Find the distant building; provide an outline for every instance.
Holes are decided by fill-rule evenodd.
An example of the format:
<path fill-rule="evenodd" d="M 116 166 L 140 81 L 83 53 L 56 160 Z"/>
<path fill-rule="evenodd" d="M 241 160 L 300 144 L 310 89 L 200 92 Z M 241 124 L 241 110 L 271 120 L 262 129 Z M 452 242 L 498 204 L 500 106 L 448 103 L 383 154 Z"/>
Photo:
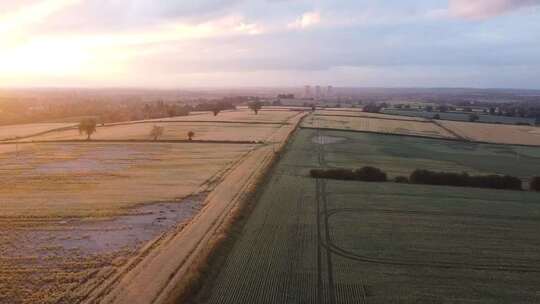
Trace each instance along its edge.
<path fill-rule="evenodd" d="M 316 100 L 320 100 L 322 96 L 321 94 L 322 92 L 321 93 L 321 89 L 320 85 L 317 85 L 315 88 L 315 98 Z"/>
<path fill-rule="evenodd" d="M 304 98 L 308 99 L 311 98 L 312 98 L 311 86 L 307 85 L 305 87 Z"/>
<path fill-rule="evenodd" d="M 326 97 L 328 98 L 333 97 L 333 86 L 329 85 L 327 88 Z"/>

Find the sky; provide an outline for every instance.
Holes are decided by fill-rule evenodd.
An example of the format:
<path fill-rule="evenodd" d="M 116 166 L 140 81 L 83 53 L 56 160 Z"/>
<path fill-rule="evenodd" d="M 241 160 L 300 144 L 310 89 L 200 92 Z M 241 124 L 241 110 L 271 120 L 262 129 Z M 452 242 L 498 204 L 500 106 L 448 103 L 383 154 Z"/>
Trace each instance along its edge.
<path fill-rule="evenodd" d="M 540 89 L 540 0 L 241 0 L 0 0 L 0 86 L 33 87 L 155 87 L 172 88 L 195 87 L 227 87 L 329 85 L 355 87 L 463 87 Z"/>

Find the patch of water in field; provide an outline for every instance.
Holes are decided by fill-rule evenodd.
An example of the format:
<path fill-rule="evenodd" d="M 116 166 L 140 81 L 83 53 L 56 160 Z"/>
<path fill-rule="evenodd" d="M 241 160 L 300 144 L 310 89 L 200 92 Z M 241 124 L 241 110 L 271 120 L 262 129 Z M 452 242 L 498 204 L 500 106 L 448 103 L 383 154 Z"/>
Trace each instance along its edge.
<path fill-rule="evenodd" d="M 323 144 L 321 145 L 328 144 L 332 144 L 346 141 L 347 139 L 343 137 L 329 136 L 324 135 L 320 136 L 314 136 L 311 141 L 317 144 Z"/>
<path fill-rule="evenodd" d="M 146 243 L 178 225 L 185 224 L 195 216 L 201 209 L 204 195 L 197 195 L 175 202 L 162 202 L 143 205 L 135 208 L 128 215 L 124 215 L 105 220 L 90 220 L 70 219 L 60 220 L 49 225 L 47 229 L 40 228 L 36 230 L 29 230 L 27 236 L 29 248 L 18 248 L 19 252 L 44 257 L 55 255 L 64 255 L 74 251 L 79 255 L 93 255 L 106 254 L 125 249 L 136 250 Z"/>

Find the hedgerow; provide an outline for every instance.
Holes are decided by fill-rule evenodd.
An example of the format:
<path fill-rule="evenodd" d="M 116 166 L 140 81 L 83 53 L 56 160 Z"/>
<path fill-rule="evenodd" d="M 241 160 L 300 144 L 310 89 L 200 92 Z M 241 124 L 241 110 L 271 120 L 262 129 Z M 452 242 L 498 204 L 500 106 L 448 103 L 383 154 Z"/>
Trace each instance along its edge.
<path fill-rule="evenodd" d="M 354 180 L 372 182 L 383 182 L 387 180 L 387 176 L 386 173 L 377 168 L 373 167 L 364 167 L 355 170 L 347 169 L 313 169 L 310 171 L 310 175 L 315 178 L 337 179 L 340 180 Z"/>
<path fill-rule="evenodd" d="M 471 176 L 466 173 L 460 173 L 438 172 L 417 169 L 411 174 L 409 179 L 411 183 L 417 184 L 440 185 L 483 188 L 501 189 L 518 190 L 522 190 L 522 183 L 519 178 L 507 175 L 503 176 L 499 175 L 485 175 Z"/>

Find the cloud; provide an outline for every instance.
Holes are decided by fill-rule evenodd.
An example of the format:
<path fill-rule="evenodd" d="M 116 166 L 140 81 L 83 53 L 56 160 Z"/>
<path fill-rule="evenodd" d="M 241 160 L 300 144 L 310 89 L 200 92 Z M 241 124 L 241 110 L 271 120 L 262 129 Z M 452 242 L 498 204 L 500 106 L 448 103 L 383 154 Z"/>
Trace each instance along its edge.
<path fill-rule="evenodd" d="M 314 11 L 312 12 L 307 12 L 305 13 L 293 22 L 288 25 L 289 28 L 305 29 L 306 28 L 314 26 L 320 23 L 321 21 L 321 16 L 319 12 Z"/>
<path fill-rule="evenodd" d="M 449 11 L 450 15 L 463 18 L 474 19 L 483 19 L 500 15 L 522 8 L 540 5 L 540 0 L 449 0 Z"/>

